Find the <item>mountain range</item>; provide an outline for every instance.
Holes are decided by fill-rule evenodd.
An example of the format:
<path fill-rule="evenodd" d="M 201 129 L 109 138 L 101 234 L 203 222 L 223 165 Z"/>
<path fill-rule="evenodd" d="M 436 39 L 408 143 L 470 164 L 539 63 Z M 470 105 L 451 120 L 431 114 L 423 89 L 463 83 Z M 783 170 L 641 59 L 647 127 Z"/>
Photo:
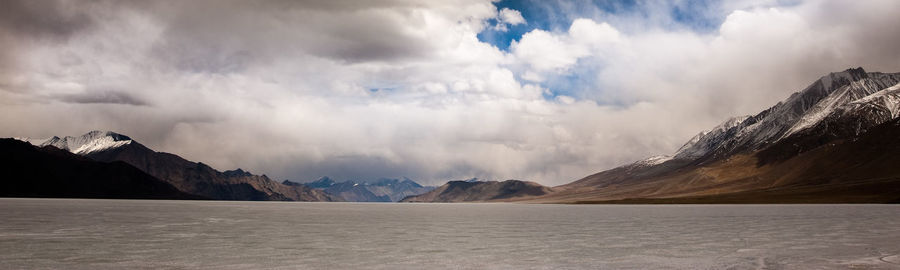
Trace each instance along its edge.
<path fill-rule="evenodd" d="M 853 68 L 823 76 L 804 89 L 758 114 L 730 118 L 712 129 L 697 134 L 672 155 L 660 155 L 594 174 L 568 184 L 554 187 L 545 195 L 511 194 L 514 199 L 479 196 L 484 201 L 519 201 L 541 203 L 871 203 L 900 202 L 900 144 L 897 140 L 900 136 L 900 73 L 867 72 L 862 68 Z M 457 201 L 472 194 L 460 194 L 453 198 L 430 199 L 423 196 L 408 199 L 418 201 Z M 449 183 L 435 190 L 449 189 L 459 183 Z"/>
<path fill-rule="evenodd" d="M 715 127 L 697 134 L 671 155 L 659 155 L 594 174 L 561 186 L 549 187 L 526 181 L 451 181 L 437 188 L 423 186 L 407 178 L 337 182 L 327 177 L 303 184 L 286 180 L 280 183 L 242 170 L 218 171 L 203 163 L 190 161 L 173 154 L 154 151 L 124 135 L 107 131 L 94 131 L 78 136 L 37 139 L 0 140 L 0 150 L 3 154 L 0 168 L 9 176 L 1 182 L 0 196 L 45 197 L 211 199 L 222 200 L 463 202 L 474 201 L 509 201 L 539 203 L 899 203 L 900 196 L 900 125 L 900 73 L 867 72 L 860 67 L 825 75 L 777 104 L 754 115 L 731 117 Z"/>
<path fill-rule="evenodd" d="M 37 147 L 22 141 L 11 139 L 0 139 L 0 167 L 5 175 L 0 181 L 0 197 L 43 197 L 66 198 L 107 198 L 130 199 L 205 199 L 205 198 L 180 191 L 170 184 L 160 180 L 124 162 L 98 162 L 51 146 Z"/>
<path fill-rule="evenodd" d="M 63 150 L 95 162 L 108 163 L 125 163 L 162 182 L 169 184 L 181 192 L 200 198 L 219 200 L 264 200 L 287 201 L 340 201 L 340 199 L 329 195 L 321 191 L 300 185 L 296 186 L 286 185 L 273 181 L 265 175 L 255 175 L 240 169 L 221 172 L 203 163 L 190 161 L 173 154 L 154 151 L 124 135 L 108 131 L 92 131 L 80 136 L 54 137 L 46 139 L 22 139 L 42 149 L 50 148 Z M 5 168 L 15 171 L 20 169 L 14 167 Z"/>
<path fill-rule="evenodd" d="M 516 180 L 496 181 L 486 181 L 459 180 L 455 181 L 451 181 L 431 191 L 420 195 L 415 195 L 404 198 L 401 202 L 464 202 L 493 201 L 514 200 L 518 199 L 544 195 L 552 193 L 552 189 L 533 182 Z"/>
<path fill-rule="evenodd" d="M 314 181 L 302 184 L 285 180 L 282 184 L 289 185 L 304 185 L 308 187 L 321 190 L 328 194 L 339 198 L 345 201 L 360 202 L 397 202 L 406 197 L 425 193 L 435 188 L 430 186 L 423 186 L 410 179 L 405 177 L 401 179 L 384 178 L 380 178 L 373 181 L 349 181 L 337 182 L 326 176 L 318 179 Z"/>

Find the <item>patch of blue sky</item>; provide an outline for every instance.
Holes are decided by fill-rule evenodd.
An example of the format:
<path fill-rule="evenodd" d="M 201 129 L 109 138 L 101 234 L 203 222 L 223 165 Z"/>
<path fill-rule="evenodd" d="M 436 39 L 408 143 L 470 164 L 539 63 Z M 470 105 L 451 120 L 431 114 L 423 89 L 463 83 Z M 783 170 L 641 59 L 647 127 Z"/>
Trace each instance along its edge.
<path fill-rule="evenodd" d="M 719 0 L 691 0 L 689 1 L 681 1 L 671 6 L 667 12 L 670 17 L 672 22 L 678 27 L 686 27 L 696 32 L 708 32 L 717 30 L 727 14 L 721 14 L 717 12 L 715 7 L 720 5 Z"/>
<path fill-rule="evenodd" d="M 518 41 L 522 35 L 535 29 L 540 29 L 555 32 L 566 31 L 574 19 L 581 18 L 596 18 L 605 13 L 625 13 L 637 6 L 633 0 L 572 0 L 558 1 L 536 0 L 503 0 L 495 3 L 498 9 L 507 8 L 520 11 L 527 24 L 509 26 L 507 31 L 502 31 L 489 27 L 478 35 L 479 40 L 492 44 L 502 50 L 508 50 L 510 44 L 513 40 Z M 490 25 L 496 24 L 496 20 L 489 20 Z"/>
<path fill-rule="evenodd" d="M 509 51 L 510 44 L 514 41 L 519 41 L 524 34 L 536 29 L 559 33 L 567 31 L 573 21 L 579 18 L 589 18 L 599 22 L 607 22 L 618 28 L 617 23 L 635 20 L 642 20 L 641 24 L 654 28 L 686 30 L 703 33 L 716 31 L 727 15 L 718 13 L 722 3 L 718 0 L 639 1 L 631 0 L 503 0 L 495 3 L 498 10 L 509 8 L 520 12 L 527 23 L 507 26 L 505 31 L 492 27 L 488 27 L 478 35 L 479 40 L 489 43 L 504 51 Z M 590 58 L 581 59 L 569 70 L 560 74 L 545 74 L 545 80 L 537 84 L 549 90 L 543 97 L 553 99 L 561 95 L 569 96 L 578 99 L 589 99 L 605 104 L 618 104 L 623 102 L 603 97 L 602 83 L 598 82 L 597 73 L 602 67 L 602 59 Z M 496 24 L 496 19 L 487 22 L 492 26 Z"/>
<path fill-rule="evenodd" d="M 598 80 L 598 72 L 603 66 L 602 61 L 595 58 L 582 58 L 576 63 L 573 68 L 558 74 L 546 74 L 545 79 L 538 84 L 549 90 L 543 94 L 546 99 L 554 99 L 560 96 L 568 96 L 577 99 L 588 99 L 600 101 L 604 86 Z M 608 100 L 602 103 L 609 102 Z"/>
<path fill-rule="evenodd" d="M 589 18 L 599 22 L 607 22 L 616 27 L 621 27 L 616 23 L 621 20 L 609 20 L 616 17 L 644 20 L 646 24 L 665 29 L 685 29 L 697 32 L 710 32 L 715 31 L 728 14 L 719 9 L 723 3 L 719 0 L 686 0 L 664 1 L 606 0 L 504 0 L 494 3 L 498 10 L 507 8 L 519 11 L 527 23 L 518 25 L 508 26 L 506 31 L 489 27 L 477 35 L 480 41 L 489 43 L 502 50 L 508 50 L 511 42 L 520 40 L 522 35 L 535 29 L 540 29 L 553 32 L 565 32 L 576 18 Z M 488 20 L 489 25 L 495 25 L 497 20 Z"/>

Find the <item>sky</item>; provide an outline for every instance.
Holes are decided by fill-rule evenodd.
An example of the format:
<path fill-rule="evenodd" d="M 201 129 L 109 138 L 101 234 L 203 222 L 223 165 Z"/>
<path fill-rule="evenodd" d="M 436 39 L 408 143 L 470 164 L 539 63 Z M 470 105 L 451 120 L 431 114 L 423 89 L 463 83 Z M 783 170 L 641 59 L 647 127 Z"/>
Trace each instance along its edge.
<path fill-rule="evenodd" d="M 79 135 L 92 130 L 109 130 L 124 134 L 158 151 L 168 152 L 224 170 L 240 168 L 278 180 L 310 181 L 326 175 L 339 180 L 405 176 L 424 184 L 439 184 L 453 179 L 526 180 L 553 186 L 655 155 L 673 153 L 692 136 L 733 116 L 754 114 L 774 104 L 826 74 L 860 66 L 869 71 L 900 72 L 900 0 L 725 1 L 701 0 L 643 1 L 562 0 L 490 1 L 477 0 L 269 1 L 209 0 L 185 1 L 0 1 L 0 137 L 40 137 Z"/>

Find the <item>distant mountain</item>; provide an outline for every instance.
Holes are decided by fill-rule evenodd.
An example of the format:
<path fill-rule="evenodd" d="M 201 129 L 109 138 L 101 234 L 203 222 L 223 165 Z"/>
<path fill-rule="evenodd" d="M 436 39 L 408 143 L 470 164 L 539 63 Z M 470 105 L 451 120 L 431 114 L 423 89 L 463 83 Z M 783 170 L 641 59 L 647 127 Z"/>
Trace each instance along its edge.
<path fill-rule="evenodd" d="M 360 202 L 396 202 L 408 196 L 422 194 L 435 188 L 433 187 L 425 187 L 408 178 L 397 179 L 387 178 L 382 178 L 371 181 L 352 181 L 336 182 L 327 176 L 314 181 L 302 184 L 312 188 L 320 189 L 327 193 L 347 201 Z M 292 185 L 296 185 L 299 183 L 291 182 L 286 180 L 283 184 Z"/>
<path fill-rule="evenodd" d="M 0 197 L 42 197 L 65 198 L 105 198 L 128 199 L 205 199 L 202 197 L 189 194 L 180 191 L 170 184 L 156 178 L 124 162 L 97 162 L 50 146 L 38 147 L 15 139 L 0 139 L 0 169 L 4 176 L 0 182 Z"/>
<path fill-rule="evenodd" d="M 500 182 L 494 181 L 477 181 L 467 180 L 465 181 L 451 181 L 427 193 L 415 196 L 410 196 L 405 198 L 400 202 L 477 202 L 496 201 L 513 200 L 549 194 L 553 192 L 552 189 L 533 182 L 514 180 L 508 180 Z"/>
<path fill-rule="evenodd" d="M 310 182 L 303 184 L 311 188 L 325 189 L 333 186 L 337 183 L 336 182 L 330 178 L 326 176 L 322 177 L 315 181 Z M 296 184 L 297 183 L 291 182 L 292 184 Z"/>
<path fill-rule="evenodd" d="M 343 199 L 346 201 L 357 202 L 390 202 L 392 201 L 390 197 L 386 195 L 378 195 L 371 191 L 365 183 L 357 183 L 350 181 L 337 183 L 329 188 L 324 189 L 325 192 Z"/>
<path fill-rule="evenodd" d="M 672 156 L 658 156 L 595 174 L 556 188 L 557 193 L 535 198 L 535 202 L 588 202 L 611 201 L 640 202 L 751 202 L 758 203 L 781 202 L 898 202 L 900 195 L 900 159 L 896 154 L 900 147 L 893 136 L 900 135 L 898 115 L 900 111 L 900 73 L 867 72 L 860 67 L 826 75 L 778 104 L 755 115 L 731 118 L 710 130 L 702 132 L 690 140 Z"/>
<path fill-rule="evenodd" d="M 427 187 L 423 186 L 408 178 L 404 178 L 400 179 L 381 178 L 371 182 L 364 183 L 364 186 L 375 195 L 380 197 L 387 196 L 389 200 L 395 202 L 412 195 L 417 195 L 425 193 L 434 189 L 435 187 L 431 186 Z"/>
<path fill-rule="evenodd" d="M 30 139 L 25 140 L 44 146 L 53 146 L 97 161 L 106 162 L 122 161 L 172 185 L 183 192 L 217 200 L 267 200 L 290 201 L 331 201 L 340 200 L 320 191 L 303 186 L 288 186 L 271 180 L 265 175 L 254 175 L 240 169 L 222 172 L 216 170 L 202 163 L 191 162 L 173 154 L 158 152 L 152 150 L 124 135 L 106 131 L 92 131 L 79 137 L 53 137 L 43 141 Z"/>

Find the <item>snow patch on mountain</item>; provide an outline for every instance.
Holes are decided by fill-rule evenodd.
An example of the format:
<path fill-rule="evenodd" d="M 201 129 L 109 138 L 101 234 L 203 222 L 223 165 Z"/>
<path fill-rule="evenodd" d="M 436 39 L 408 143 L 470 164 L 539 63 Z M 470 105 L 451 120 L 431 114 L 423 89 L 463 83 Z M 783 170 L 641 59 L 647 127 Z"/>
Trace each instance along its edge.
<path fill-rule="evenodd" d="M 710 130 L 702 132 L 695 136 L 684 145 L 675 153 L 674 158 L 684 159 L 687 158 L 696 158 L 704 155 L 717 149 L 721 142 L 729 138 L 732 130 L 742 125 L 750 116 L 744 116 L 732 117 Z"/>
<path fill-rule="evenodd" d="M 837 91 L 820 101 L 805 113 L 801 117 L 792 128 L 781 137 L 783 138 L 789 136 L 797 132 L 813 126 L 820 122 L 833 112 L 837 108 L 847 103 L 849 98 L 849 88 L 844 86 L 843 91 Z"/>
<path fill-rule="evenodd" d="M 880 107 L 890 112 L 890 118 L 897 118 L 900 114 L 900 84 L 898 84 L 862 98 L 861 98 L 850 103 L 846 106 L 859 106 L 867 104 Z"/>
<path fill-rule="evenodd" d="M 709 131 L 705 130 L 699 133 L 690 139 L 682 146 L 677 150 L 675 154 L 676 156 L 680 153 L 686 152 L 702 139 Z"/>
<path fill-rule="evenodd" d="M 87 142 L 81 145 L 75 149 L 68 149 L 73 153 L 81 155 L 85 155 L 90 153 L 97 152 L 120 147 L 131 143 L 131 140 L 117 141 L 111 137 L 102 137 Z"/>
<path fill-rule="evenodd" d="M 868 78 L 851 82 L 849 84 L 839 88 L 805 112 L 799 121 L 779 139 L 784 138 L 803 130 L 814 126 L 828 117 L 840 108 L 846 109 L 847 106 L 856 106 L 860 104 L 866 104 L 883 101 L 885 96 L 891 96 L 890 92 L 897 89 L 896 80 L 885 80 L 884 82 L 874 81 Z M 881 89 L 885 83 L 892 86 L 887 88 Z M 886 108 L 890 110 L 891 104 L 885 103 Z M 897 117 L 892 109 L 892 117 Z M 884 102 L 890 102 L 889 98 Z"/>
<path fill-rule="evenodd" d="M 665 162 L 673 159 L 673 157 L 668 155 L 657 155 L 635 162 L 634 165 L 639 166 L 654 166 Z"/>

